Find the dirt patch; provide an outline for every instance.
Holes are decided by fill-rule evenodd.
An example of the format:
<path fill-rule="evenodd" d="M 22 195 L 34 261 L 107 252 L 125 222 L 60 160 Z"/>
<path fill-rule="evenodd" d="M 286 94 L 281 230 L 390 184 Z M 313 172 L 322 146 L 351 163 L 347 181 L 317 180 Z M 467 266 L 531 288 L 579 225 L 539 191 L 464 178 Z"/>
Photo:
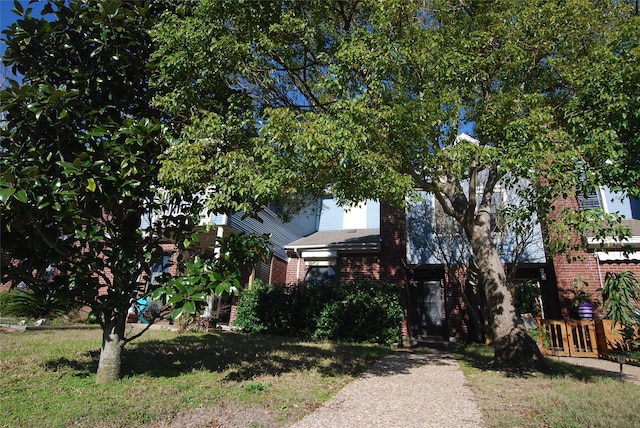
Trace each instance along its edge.
<path fill-rule="evenodd" d="M 24 329 L 10 328 L 6 327 L 2 327 L 1 329 L 0 327 L 0 333 L 9 333 L 22 332 L 26 331 Z"/>
<path fill-rule="evenodd" d="M 169 419 L 162 421 L 157 421 L 145 426 L 149 428 L 202 428 L 206 427 L 211 428 L 235 428 L 250 427 L 275 428 L 283 426 L 276 421 L 277 414 L 273 411 L 262 406 L 244 407 L 231 403 L 222 403 L 215 406 L 204 408 L 195 408 L 183 410 L 174 415 Z"/>

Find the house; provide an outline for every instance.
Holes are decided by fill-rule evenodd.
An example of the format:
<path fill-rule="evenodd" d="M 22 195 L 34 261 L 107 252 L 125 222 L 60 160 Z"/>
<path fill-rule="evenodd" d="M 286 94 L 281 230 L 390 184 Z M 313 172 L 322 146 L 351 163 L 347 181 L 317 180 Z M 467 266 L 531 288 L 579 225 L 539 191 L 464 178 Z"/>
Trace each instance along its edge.
<path fill-rule="evenodd" d="M 580 239 L 586 241 L 587 249 L 573 254 L 575 261 L 569 262 L 565 256 L 554 256 L 552 260 L 553 270 L 552 274 L 555 278 L 557 284 L 559 301 L 559 318 L 569 318 L 573 316 L 571 309 L 571 302 L 574 296 L 572 292 L 572 285 L 575 280 L 579 279 L 587 283 L 589 292 L 597 299 L 601 301 L 602 297 L 598 290 L 604 283 L 606 272 L 618 273 L 624 270 L 632 271 L 640 279 L 640 201 L 620 192 L 614 192 L 605 186 L 601 186 L 588 195 L 558 200 L 555 204 L 557 210 L 568 208 L 586 210 L 596 208 L 600 208 L 609 213 L 617 213 L 623 218 L 622 222 L 631 229 L 632 235 L 629 239 L 620 242 L 612 238 L 598 238 L 594 236 L 576 236 L 567 238 L 574 240 Z"/>
<path fill-rule="evenodd" d="M 293 228 L 302 236 L 283 245 L 285 259 L 280 252 L 273 256 L 270 269 L 265 268 L 261 277 L 271 283 L 281 282 L 298 285 L 310 280 L 349 281 L 367 278 L 396 283 L 406 312 L 403 328 L 404 337 L 418 338 L 428 336 L 459 338 L 479 334 L 475 322 L 469 312 L 471 306 L 478 303 L 469 299 L 468 284 L 460 279 L 460 271 L 450 269 L 455 264 L 434 256 L 425 244 L 445 232 L 438 221 L 445 218 L 438 214 L 433 198 L 424 193 L 421 203 L 411 203 L 406 210 L 398 209 L 376 201 L 367 201 L 355 207 L 340 207 L 332 198 L 321 198 L 318 203 L 318 210 L 303 223 L 309 227 L 316 221 L 316 227 L 309 234 L 294 226 Z M 534 228 L 531 239 L 519 255 L 516 281 L 534 280 L 546 292 L 543 301 L 556 302 L 557 291 L 546 272 L 550 267 L 542 247 L 541 231 L 539 225 Z M 517 244 L 512 235 L 507 234 L 503 248 L 505 264 L 514 263 L 510 258 Z M 271 223 L 271 226 L 288 229 L 293 225 Z M 247 232 L 245 225 L 240 221 L 235 226 Z M 286 260 L 286 273 L 282 282 L 282 271 Z M 267 225 L 261 225 L 260 231 L 264 231 Z"/>

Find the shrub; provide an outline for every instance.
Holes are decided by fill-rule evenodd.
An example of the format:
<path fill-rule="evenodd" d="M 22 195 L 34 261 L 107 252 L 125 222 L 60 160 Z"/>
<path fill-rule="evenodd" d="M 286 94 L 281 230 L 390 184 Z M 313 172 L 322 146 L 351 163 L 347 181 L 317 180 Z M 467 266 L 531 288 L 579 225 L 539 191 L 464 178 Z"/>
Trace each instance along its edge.
<path fill-rule="evenodd" d="M 403 310 L 399 300 L 399 293 L 396 285 L 369 280 L 360 282 L 332 283 L 314 283 L 298 289 L 292 289 L 283 285 L 269 286 L 260 282 L 251 289 L 243 292 L 239 300 L 235 325 L 245 332 L 280 334 L 330 340 L 384 343 L 389 344 L 401 340 L 401 322 L 403 315 Z"/>
<path fill-rule="evenodd" d="M 41 318 L 45 317 L 54 318 L 63 315 L 72 310 L 78 307 L 78 304 L 66 297 L 59 296 L 54 293 L 35 293 L 31 291 L 22 291 L 13 289 L 8 292 L 1 293 L 0 304 L 0 314 L 4 316 L 13 316 L 33 318 Z"/>
<path fill-rule="evenodd" d="M 6 310 L 7 303 L 10 301 L 12 292 L 14 291 L 6 291 L 4 292 L 0 292 L 0 316 L 4 316 L 8 315 L 7 311 Z"/>
<path fill-rule="evenodd" d="M 289 329 L 291 315 L 288 309 L 290 300 L 285 286 L 281 285 L 270 286 L 261 281 L 256 280 L 252 288 L 244 290 L 241 294 L 238 303 L 235 325 L 246 332 L 281 334 L 286 334 Z"/>
<path fill-rule="evenodd" d="M 640 323 L 640 310 L 638 306 L 640 303 L 640 282 L 633 272 L 626 270 L 617 273 L 611 272 L 607 272 L 602 290 L 605 313 L 605 318 L 613 321 L 613 326 L 619 325 L 622 327 L 624 339 L 627 350 L 638 347 L 638 343 L 634 340 L 635 334 L 635 329 Z"/>

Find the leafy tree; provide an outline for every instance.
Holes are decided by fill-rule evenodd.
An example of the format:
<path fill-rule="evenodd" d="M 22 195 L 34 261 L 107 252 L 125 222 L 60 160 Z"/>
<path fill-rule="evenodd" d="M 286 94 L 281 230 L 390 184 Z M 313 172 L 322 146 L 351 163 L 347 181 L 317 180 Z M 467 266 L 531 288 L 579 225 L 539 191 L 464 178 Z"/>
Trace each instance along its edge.
<path fill-rule="evenodd" d="M 460 224 L 451 217 L 446 215 L 433 199 L 432 195 L 421 195 L 410 202 L 407 230 L 408 237 L 413 246 L 410 250 L 412 257 L 429 258 L 444 266 L 450 286 L 457 287 L 471 316 L 476 340 L 491 343 L 492 339 L 487 323 L 485 294 L 482 289 L 483 283 L 477 279 L 477 264 L 469 241 L 465 238 Z M 491 234 L 497 250 L 506 264 L 505 269 L 509 286 L 516 301 L 517 313 L 524 313 L 517 307 L 518 297 L 513 291 L 521 291 L 520 285 L 514 288 L 514 281 L 520 262 L 529 260 L 532 255 L 543 253 L 542 242 L 536 216 L 532 216 L 522 204 L 515 192 L 505 193 L 497 190 L 491 203 Z"/>
<path fill-rule="evenodd" d="M 172 318 L 177 319 L 184 314 L 194 315 L 201 312 L 206 304 L 214 297 L 228 296 L 238 293 L 241 285 L 240 280 L 243 269 L 252 269 L 260 261 L 264 261 L 269 251 L 268 245 L 268 235 L 261 235 L 240 233 L 224 237 L 218 237 L 213 245 L 205 251 L 198 254 L 184 264 L 184 271 L 180 276 L 170 279 L 165 286 L 157 288 L 152 294 L 152 298 L 157 301 L 162 300 L 173 307 Z"/>
<path fill-rule="evenodd" d="M 160 208 L 160 199 L 156 192 L 159 158 L 167 146 L 158 111 L 148 105 L 153 92 L 149 85 L 148 59 L 152 48 L 149 31 L 157 11 L 147 2 L 56 0 L 44 5 L 41 18 L 32 16 L 30 7 L 24 10 L 19 1 L 15 3 L 16 22 L 2 32 L 7 48 L 3 61 L 21 81 L 13 80 L 0 92 L 1 109 L 5 116 L 0 136 L 0 211 L 2 227 L 2 281 L 23 282 L 35 293 L 46 293 L 90 306 L 102 328 L 102 343 L 96 382 L 106 382 L 119 377 L 121 352 L 124 345 L 139 335 L 125 337 L 125 322 L 128 309 L 138 293 L 144 292 L 142 279 L 162 256 L 156 222 L 141 227 L 142 215 Z M 187 216 L 171 218 L 174 226 L 188 226 Z"/>
<path fill-rule="evenodd" d="M 178 7 L 155 28 L 160 94 L 156 101 L 182 119 L 172 131 L 178 140 L 176 161 L 164 174 L 185 185 L 204 183 L 231 187 L 249 203 L 284 193 L 319 194 L 329 189 L 345 205 L 371 197 L 402 205 L 417 187 L 435 195 L 444 213 L 459 224 L 473 251 L 486 296 L 497 365 L 533 366 L 541 355 L 517 315 L 507 285 L 507 278 L 491 234 L 491 203 L 498 184 L 519 194 L 529 212 L 559 225 L 548 243 L 551 250 L 570 251 L 564 232 L 629 233 L 600 212 L 562 212 L 550 217 L 555 199 L 589 191 L 594 185 L 606 182 L 617 188 L 636 189 L 640 173 L 637 167 L 639 114 L 638 19 L 633 6 L 624 2 L 579 0 L 561 2 L 504 0 L 495 2 L 434 0 L 232 2 L 207 0 Z M 219 171 L 233 170 L 233 180 L 223 184 Z M 531 186 L 517 189 L 523 179 Z M 463 131 L 473 138 L 458 138 Z"/>

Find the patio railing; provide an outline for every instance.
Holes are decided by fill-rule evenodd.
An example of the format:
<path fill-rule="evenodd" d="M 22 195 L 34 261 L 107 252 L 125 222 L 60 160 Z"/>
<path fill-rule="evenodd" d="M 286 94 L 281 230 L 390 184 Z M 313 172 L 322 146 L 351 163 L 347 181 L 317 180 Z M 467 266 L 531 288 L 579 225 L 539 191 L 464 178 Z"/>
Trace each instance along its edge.
<path fill-rule="evenodd" d="M 539 335 L 538 342 L 542 353 L 546 355 L 559 356 L 581 357 L 598 358 L 598 352 L 595 322 L 590 320 L 552 320 L 542 319 L 538 321 L 543 333 Z"/>

